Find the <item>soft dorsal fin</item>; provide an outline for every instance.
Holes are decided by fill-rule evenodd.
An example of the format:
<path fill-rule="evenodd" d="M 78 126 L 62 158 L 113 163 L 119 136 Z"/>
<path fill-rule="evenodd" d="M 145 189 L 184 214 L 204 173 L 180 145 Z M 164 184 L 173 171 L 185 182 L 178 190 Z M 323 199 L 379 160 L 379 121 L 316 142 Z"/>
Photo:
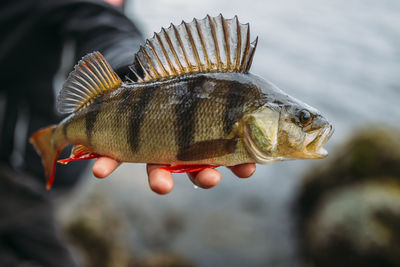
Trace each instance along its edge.
<path fill-rule="evenodd" d="M 74 112 L 91 103 L 93 99 L 106 91 L 113 90 L 120 86 L 122 83 L 121 79 L 116 74 L 102 55 L 98 52 L 93 52 L 83 57 L 75 67 L 64 84 L 62 89 L 59 94 L 57 104 L 59 112 L 64 113 L 69 113 Z"/>
<path fill-rule="evenodd" d="M 249 71 L 257 44 L 258 37 L 252 42 L 250 42 L 250 31 L 249 24 L 240 24 L 236 15 L 233 19 L 225 19 L 221 14 L 216 17 L 207 16 L 201 20 L 194 19 L 191 23 L 182 22 L 179 26 L 172 25 L 166 29 L 163 28 L 159 33 L 155 33 L 153 37 L 147 40 L 145 45 L 140 47 L 140 49 L 135 56 L 135 65 L 139 68 L 139 72 L 132 68 L 131 69 L 137 77 L 137 82 L 146 82 L 160 79 L 173 77 L 185 74 L 204 72 L 241 72 L 246 73 Z"/>

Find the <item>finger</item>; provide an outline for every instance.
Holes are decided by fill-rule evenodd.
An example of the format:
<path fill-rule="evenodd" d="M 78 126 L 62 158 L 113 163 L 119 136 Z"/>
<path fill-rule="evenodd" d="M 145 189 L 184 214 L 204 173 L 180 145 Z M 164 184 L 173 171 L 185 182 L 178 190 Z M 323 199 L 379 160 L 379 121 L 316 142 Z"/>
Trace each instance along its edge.
<path fill-rule="evenodd" d="M 196 179 L 197 176 L 199 172 L 191 172 L 186 174 L 188 175 L 188 176 L 191 181 L 194 185 L 198 186 Z"/>
<path fill-rule="evenodd" d="M 253 163 L 245 163 L 247 164 L 242 164 L 228 167 L 234 174 L 240 178 L 247 178 L 251 176 L 255 171 L 256 169 L 256 165 Z"/>
<path fill-rule="evenodd" d="M 172 174 L 168 171 L 159 168 L 167 165 L 148 164 L 147 167 L 147 171 L 150 188 L 155 192 L 159 194 L 166 194 L 170 192 L 173 188 L 174 183 L 173 182 Z"/>
<path fill-rule="evenodd" d="M 92 171 L 95 177 L 100 178 L 104 178 L 111 174 L 121 163 L 113 159 L 106 157 L 101 157 L 97 159 L 92 168 Z"/>
<path fill-rule="evenodd" d="M 220 181 L 222 177 L 222 176 L 218 170 L 208 168 L 203 170 L 199 172 L 188 173 L 188 175 L 191 181 L 196 185 L 202 188 L 206 189 L 211 188 L 217 185 Z"/>

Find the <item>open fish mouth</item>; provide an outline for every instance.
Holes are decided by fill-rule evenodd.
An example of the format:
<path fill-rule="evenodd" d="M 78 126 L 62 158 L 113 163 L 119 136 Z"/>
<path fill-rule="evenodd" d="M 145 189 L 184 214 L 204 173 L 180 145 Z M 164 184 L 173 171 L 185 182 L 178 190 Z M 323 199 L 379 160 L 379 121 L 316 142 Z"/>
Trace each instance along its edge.
<path fill-rule="evenodd" d="M 329 140 L 329 139 L 332 135 L 334 131 L 333 126 L 329 124 L 325 127 L 308 134 L 305 141 L 305 146 L 304 153 L 307 158 L 323 158 L 327 156 L 328 154 L 327 150 L 322 146 Z"/>

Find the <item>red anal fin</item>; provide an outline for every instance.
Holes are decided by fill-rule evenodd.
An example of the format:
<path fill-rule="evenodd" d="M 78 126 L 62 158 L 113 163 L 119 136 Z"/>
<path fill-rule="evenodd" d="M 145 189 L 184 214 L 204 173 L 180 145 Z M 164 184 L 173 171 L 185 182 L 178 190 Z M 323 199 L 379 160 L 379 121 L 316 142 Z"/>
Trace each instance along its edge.
<path fill-rule="evenodd" d="M 161 167 L 161 169 L 166 170 L 172 173 L 187 173 L 196 172 L 209 168 L 216 168 L 220 166 L 214 165 L 195 164 L 192 165 L 177 165 L 171 166 Z"/>
<path fill-rule="evenodd" d="M 62 164 L 66 164 L 72 161 L 88 160 L 92 159 L 100 157 L 101 156 L 95 153 L 89 153 L 79 156 L 70 156 L 69 158 L 58 160 L 57 162 Z"/>
<path fill-rule="evenodd" d="M 56 161 L 59 163 L 66 164 L 72 161 L 88 160 L 100 157 L 100 155 L 96 153 L 89 151 L 90 150 L 86 147 L 82 145 L 77 145 L 72 148 L 72 149 L 70 157 L 65 159 L 60 160 Z"/>

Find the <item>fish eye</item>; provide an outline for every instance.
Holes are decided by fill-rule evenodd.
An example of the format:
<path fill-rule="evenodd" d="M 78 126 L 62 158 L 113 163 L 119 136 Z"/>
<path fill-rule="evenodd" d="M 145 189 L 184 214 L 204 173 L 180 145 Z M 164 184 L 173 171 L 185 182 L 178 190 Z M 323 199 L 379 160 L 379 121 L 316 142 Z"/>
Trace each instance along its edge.
<path fill-rule="evenodd" d="M 310 122 L 312 117 L 309 111 L 308 111 L 304 109 L 300 111 L 298 117 L 299 115 L 299 120 L 302 125 L 306 125 Z"/>

